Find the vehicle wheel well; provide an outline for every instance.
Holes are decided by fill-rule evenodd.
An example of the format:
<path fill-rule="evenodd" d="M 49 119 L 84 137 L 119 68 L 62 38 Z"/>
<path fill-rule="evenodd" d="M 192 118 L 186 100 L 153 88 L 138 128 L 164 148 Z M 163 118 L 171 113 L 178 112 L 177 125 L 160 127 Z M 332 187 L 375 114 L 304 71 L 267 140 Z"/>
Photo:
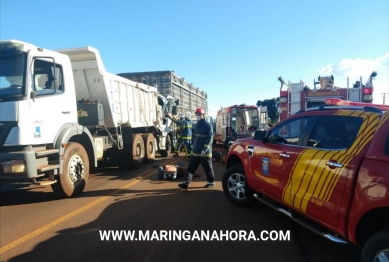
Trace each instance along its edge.
<path fill-rule="evenodd" d="M 355 235 L 356 241 L 359 246 L 363 246 L 369 238 L 377 232 L 384 229 L 389 229 L 389 208 L 385 207 L 372 210 L 365 214 L 360 220 L 357 226 Z"/>
<path fill-rule="evenodd" d="M 235 155 L 231 155 L 228 159 L 228 161 L 226 165 L 226 169 L 227 169 L 232 166 L 238 164 L 242 165 L 242 163 L 239 157 Z"/>
<path fill-rule="evenodd" d="M 95 167 L 94 154 L 93 146 L 90 142 L 90 141 L 89 137 L 85 134 L 79 134 L 81 135 L 77 135 L 70 138 L 68 142 L 76 142 L 82 145 L 86 151 L 88 155 L 90 166 L 91 167 Z"/>

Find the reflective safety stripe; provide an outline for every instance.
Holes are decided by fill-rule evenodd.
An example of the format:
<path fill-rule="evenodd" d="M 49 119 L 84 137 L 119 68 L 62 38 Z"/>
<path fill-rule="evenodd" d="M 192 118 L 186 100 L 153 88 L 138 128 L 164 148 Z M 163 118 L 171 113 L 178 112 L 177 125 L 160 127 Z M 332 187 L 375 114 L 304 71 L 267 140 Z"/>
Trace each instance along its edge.
<path fill-rule="evenodd" d="M 193 137 L 189 136 L 182 136 L 181 138 L 184 139 L 189 140 Z"/>
<path fill-rule="evenodd" d="M 208 145 L 204 145 L 204 149 L 205 148 L 207 149 L 211 147 Z"/>
<path fill-rule="evenodd" d="M 192 153 L 193 156 L 206 157 L 212 157 L 212 153 L 211 153 L 207 155 L 198 154 L 196 153 Z"/>
<path fill-rule="evenodd" d="M 205 135 L 195 134 L 195 137 L 208 137 L 208 135 Z"/>

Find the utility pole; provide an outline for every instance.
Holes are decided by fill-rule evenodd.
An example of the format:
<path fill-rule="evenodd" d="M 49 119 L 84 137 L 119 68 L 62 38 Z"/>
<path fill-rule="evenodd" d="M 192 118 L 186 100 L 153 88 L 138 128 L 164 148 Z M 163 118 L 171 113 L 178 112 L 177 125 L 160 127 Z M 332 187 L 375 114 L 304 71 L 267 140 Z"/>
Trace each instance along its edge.
<path fill-rule="evenodd" d="M 381 93 L 383 96 L 383 105 L 385 105 L 386 94 L 388 93 Z"/>

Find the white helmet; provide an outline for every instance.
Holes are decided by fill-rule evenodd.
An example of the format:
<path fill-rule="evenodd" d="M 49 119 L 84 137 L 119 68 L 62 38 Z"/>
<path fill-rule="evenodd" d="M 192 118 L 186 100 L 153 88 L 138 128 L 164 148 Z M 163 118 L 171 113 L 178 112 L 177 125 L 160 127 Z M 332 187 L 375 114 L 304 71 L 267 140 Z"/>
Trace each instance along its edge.
<path fill-rule="evenodd" d="M 191 118 L 191 114 L 188 110 L 188 112 L 186 112 L 185 116 L 190 119 Z"/>

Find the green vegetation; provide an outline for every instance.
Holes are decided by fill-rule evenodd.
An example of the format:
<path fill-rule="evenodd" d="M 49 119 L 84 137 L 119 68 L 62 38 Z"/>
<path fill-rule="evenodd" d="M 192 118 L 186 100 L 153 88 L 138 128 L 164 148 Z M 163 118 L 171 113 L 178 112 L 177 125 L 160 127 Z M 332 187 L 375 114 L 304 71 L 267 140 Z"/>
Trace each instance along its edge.
<path fill-rule="evenodd" d="M 277 122 L 278 122 L 279 118 L 278 105 L 279 98 L 271 98 L 273 99 L 258 100 L 256 104 L 258 107 L 263 106 L 267 106 L 268 114 L 268 118 L 270 119 L 270 123 L 273 124 Z"/>

